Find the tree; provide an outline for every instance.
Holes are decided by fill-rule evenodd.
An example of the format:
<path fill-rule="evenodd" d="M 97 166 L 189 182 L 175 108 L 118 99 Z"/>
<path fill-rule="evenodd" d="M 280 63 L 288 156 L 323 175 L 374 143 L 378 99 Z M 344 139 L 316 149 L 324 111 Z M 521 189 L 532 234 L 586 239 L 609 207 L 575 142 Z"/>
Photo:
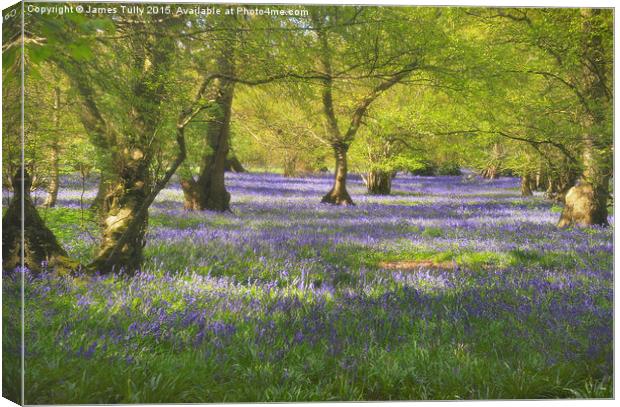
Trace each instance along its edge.
<path fill-rule="evenodd" d="M 25 106 L 24 115 L 26 124 L 25 137 L 28 143 L 25 150 L 25 162 L 33 183 L 33 191 L 44 189 L 46 194 L 41 206 L 50 207 L 56 206 L 60 183 L 60 175 L 73 173 L 78 166 L 84 168 L 93 166 L 93 150 L 86 139 L 84 130 L 72 106 L 74 95 L 70 92 L 67 78 L 52 65 L 39 60 L 28 52 L 26 56 L 26 73 L 28 84 L 24 90 Z M 36 195 L 32 197 L 34 204 L 41 204 Z"/>
<path fill-rule="evenodd" d="M 354 8 L 344 9 L 324 7 L 316 7 L 311 14 L 311 32 L 303 49 L 317 60 L 316 71 L 319 75 L 320 95 L 325 126 L 325 139 L 332 148 L 336 164 L 332 189 L 323 197 L 322 202 L 340 205 L 349 205 L 353 202 L 346 188 L 346 180 L 348 172 L 347 152 L 363 122 L 366 113 L 371 104 L 389 89 L 411 77 L 414 72 L 433 69 L 429 56 L 435 51 L 439 57 L 440 43 L 445 44 L 446 39 L 437 23 L 442 16 L 441 11 L 435 9 L 417 10 L 413 13 L 391 8 Z M 342 106 L 336 105 L 337 93 L 341 98 Z M 342 117 L 346 117 L 344 127 Z"/>
<path fill-rule="evenodd" d="M 370 195 L 390 195 L 392 182 L 398 171 L 414 171 L 420 169 L 429 158 L 429 136 L 421 127 L 420 118 L 427 115 L 429 102 L 437 93 L 437 89 L 426 89 L 422 86 L 410 87 L 404 86 L 387 91 L 385 97 L 374 103 L 367 113 L 364 128 L 360 129 L 358 137 L 350 152 L 352 168 L 359 171 Z"/>
<path fill-rule="evenodd" d="M 42 266 L 51 267 L 58 271 L 69 271 L 77 268 L 78 264 L 69 259 L 66 252 L 57 241 L 55 236 L 47 227 L 39 215 L 33 203 L 30 195 L 31 183 L 31 177 L 26 169 L 20 168 L 14 175 L 12 184 L 15 188 L 15 193 L 8 206 L 2 223 L 3 233 L 3 240 L 2 249 L 4 270 L 12 270 L 23 265 L 31 271 L 36 272 L 40 271 Z"/>
<path fill-rule="evenodd" d="M 298 75 L 288 69 L 288 57 L 282 57 L 283 50 L 291 46 L 282 39 L 287 37 L 289 27 L 282 27 L 291 23 L 291 19 L 279 17 L 258 17 L 229 15 L 216 20 L 198 18 L 192 22 L 190 39 L 201 39 L 212 45 L 204 50 L 194 50 L 197 56 L 204 58 L 196 64 L 204 79 L 205 97 L 211 103 L 200 118 L 204 124 L 203 146 L 197 147 L 200 152 L 198 177 L 194 178 L 190 163 L 183 168 L 181 184 L 185 198 L 184 209 L 224 211 L 230 210 L 230 193 L 226 190 L 224 173 L 228 165 L 235 162 L 229 155 L 230 148 L 232 107 L 235 89 L 239 85 L 255 86 L 269 83 Z M 242 170 L 240 166 L 236 165 L 237 170 Z M 206 51 L 209 55 L 202 55 Z"/>
<path fill-rule="evenodd" d="M 550 146 L 568 162 L 560 166 L 555 165 L 555 170 L 564 170 L 563 174 L 550 174 L 549 193 L 566 202 L 558 226 L 607 224 L 607 200 L 609 196 L 609 181 L 612 171 L 612 106 L 611 77 L 613 35 L 611 10 L 589 9 L 506 9 L 484 12 L 484 18 L 492 28 L 491 38 L 496 43 L 491 48 L 500 55 L 509 52 L 518 54 L 502 60 L 501 70 L 512 78 L 513 83 L 527 82 L 527 86 L 517 89 L 512 87 L 512 92 L 521 94 L 513 99 L 506 99 L 501 108 L 518 105 L 512 112 L 529 111 L 527 116 L 515 117 L 509 130 L 498 128 L 497 132 L 505 137 L 524 142 L 537 147 Z M 571 173 L 576 167 L 580 173 L 579 182 L 564 194 L 566 183 L 572 184 L 576 179 Z M 531 56 L 523 59 L 523 53 Z M 509 92 L 512 86 L 504 86 Z"/>
<path fill-rule="evenodd" d="M 110 188 L 104 199 L 101 220 L 102 241 L 90 268 L 103 272 L 114 270 L 132 271 L 140 267 L 148 218 L 148 208 L 185 157 L 184 128 L 200 109 L 186 108 L 179 113 L 174 125 L 175 107 L 180 99 L 174 100 L 172 90 L 177 86 L 173 62 L 179 60 L 178 44 L 167 34 L 183 26 L 177 19 L 147 16 L 139 16 L 100 19 L 83 16 L 50 18 L 33 20 L 33 31 L 46 36 L 45 47 L 35 47 L 31 52 L 45 53 L 54 64 L 66 74 L 80 101 L 79 118 L 92 143 L 103 158 L 110 175 Z M 165 153 L 175 141 L 180 151 L 171 157 Z M 114 65 L 108 63 L 111 54 L 115 55 Z"/>
<path fill-rule="evenodd" d="M 182 178 L 181 183 L 185 198 L 185 209 L 192 210 L 206 210 L 225 211 L 230 210 L 230 193 L 226 190 L 224 176 L 230 144 L 230 119 L 235 83 L 234 79 L 236 62 L 235 50 L 238 45 L 236 36 L 237 20 L 236 16 L 219 19 L 214 28 L 221 30 L 219 37 L 212 42 L 213 46 L 210 51 L 214 60 L 213 77 L 209 82 L 205 91 L 205 98 L 211 103 L 206 113 L 205 145 L 202 155 L 199 174 L 196 180 L 187 171 Z"/>
<path fill-rule="evenodd" d="M 11 10 L 7 10 L 5 15 L 9 17 L 9 11 L 15 13 L 14 17 L 6 19 L 2 26 L 3 36 L 2 59 L 2 96 L 3 100 L 2 109 L 2 186 L 9 191 L 14 191 L 13 176 L 21 166 L 22 162 L 22 119 L 21 115 L 22 97 L 22 58 L 21 35 L 21 15 L 17 13 L 19 9 L 15 7 Z"/>
<path fill-rule="evenodd" d="M 583 149 L 581 157 L 583 168 L 581 183 L 571 188 L 566 195 L 566 202 L 558 226 L 563 227 L 574 225 L 608 225 L 607 203 L 609 196 L 609 181 L 612 174 L 612 94 L 610 81 L 612 76 L 611 69 L 613 58 L 612 54 L 613 22 L 610 10 L 590 9 L 581 9 L 579 15 L 581 28 L 578 54 L 580 58 L 576 72 L 571 79 L 562 81 L 572 89 L 579 100 L 581 113 L 580 124 L 583 130 Z"/>

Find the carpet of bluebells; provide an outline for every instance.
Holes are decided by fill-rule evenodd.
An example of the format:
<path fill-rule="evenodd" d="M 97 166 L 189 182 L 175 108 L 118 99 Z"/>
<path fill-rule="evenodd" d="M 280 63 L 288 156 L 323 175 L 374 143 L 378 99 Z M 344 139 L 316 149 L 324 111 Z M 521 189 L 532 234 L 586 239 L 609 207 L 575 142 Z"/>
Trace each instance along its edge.
<path fill-rule="evenodd" d="M 560 209 L 539 196 L 520 198 L 517 178 L 507 178 L 491 181 L 468 177 L 435 177 L 397 176 L 390 196 L 367 196 L 360 178 L 352 176 L 348 185 L 356 207 L 335 207 L 318 203 L 331 184 L 329 175 L 289 179 L 273 174 L 227 174 L 232 200 L 232 213 L 195 213 L 182 210 L 182 193 L 177 184 L 163 190 L 151 209 L 144 269 L 132 278 L 122 274 L 63 276 L 25 272 L 26 403 L 90 403 L 458 399 L 612 397 L 613 255 L 613 228 L 556 229 Z M 86 209 L 96 192 L 96 180 L 63 179 L 58 208 L 40 210 L 71 256 L 84 262 L 91 260 L 98 238 L 93 214 Z M 14 312 L 21 274 L 5 273 L 3 286 L 6 333 L 19 322 Z"/>

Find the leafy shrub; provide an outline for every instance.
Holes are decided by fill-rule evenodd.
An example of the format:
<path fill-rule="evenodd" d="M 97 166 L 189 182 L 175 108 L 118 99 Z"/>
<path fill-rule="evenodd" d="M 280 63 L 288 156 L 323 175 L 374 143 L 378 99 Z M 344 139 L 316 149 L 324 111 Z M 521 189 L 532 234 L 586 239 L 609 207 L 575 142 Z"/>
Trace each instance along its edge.
<path fill-rule="evenodd" d="M 402 169 L 413 175 L 418 176 L 431 176 L 435 175 L 436 170 L 436 166 L 433 164 L 429 162 L 422 162 L 418 167 L 414 168 L 406 168 Z"/>
<path fill-rule="evenodd" d="M 457 163 L 451 162 L 447 162 L 439 165 L 435 171 L 435 175 L 444 176 L 457 176 L 462 175 L 462 173 L 460 167 Z"/>

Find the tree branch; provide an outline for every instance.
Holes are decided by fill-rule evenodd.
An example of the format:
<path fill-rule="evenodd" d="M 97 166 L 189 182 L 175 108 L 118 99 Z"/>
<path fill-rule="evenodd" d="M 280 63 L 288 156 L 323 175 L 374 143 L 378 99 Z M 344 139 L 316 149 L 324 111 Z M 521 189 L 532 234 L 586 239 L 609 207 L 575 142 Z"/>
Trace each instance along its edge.
<path fill-rule="evenodd" d="M 344 137 L 344 142 L 351 142 L 360 126 L 363 117 L 371 103 L 379 97 L 384 92 L 401 81 L 415 70 L 418 68 L 418 62 L 416 61 L 411 63 L 399 72 L 395 73 L 392 77 L 384 81 L 378 85 L 368 94 L 361 100 L 354 112 L 348 129 Z"/>

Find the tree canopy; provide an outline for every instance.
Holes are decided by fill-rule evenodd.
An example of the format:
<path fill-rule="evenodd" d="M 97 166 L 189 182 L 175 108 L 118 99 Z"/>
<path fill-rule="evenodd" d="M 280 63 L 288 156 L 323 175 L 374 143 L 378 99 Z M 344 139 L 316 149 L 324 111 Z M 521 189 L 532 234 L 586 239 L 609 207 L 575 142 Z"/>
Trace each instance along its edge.
<path fill-rule="evenodd" d="M 354 204 L 345 185 L 351 171 L 360 173 L 371 194 L 389 194 L 391 180 L 399 172 L 434 175 L 458 175 L 464 167 L 491 178 L 508 174 L 522 177 L 522 194 L 544 191 L 549 198 L 566 204 L 558 226 L 606 224 L 613 151 L 613 12 L 607 9 L 550 9 L 426 7 L 307 6 L 308 15 L 270 15 L 227 13 L 223 5 L 221 16 L 167 12 L 151 14 L 103 13 L 27 14 L 25 36 L 25 166 L 32 178 L 32 189 L 47 189 L 46 207 L 55 205 L 59 175 L 77 172 L 99 174 L 100 190 L 95 204 L 102 242 L 89 267 L 102 271 L 139 268 L 148 225 L 148 208 L 163 187 L 172 182 L 181 183 L 187 210 L 230 211 L 230 197 L 224 174 L 232 159 L 253 171 L 281 171 L 289 177 L 323 171 L 334 171 L 334 184 L 321 200 L 326 204 Z M 22 159 L 16 143 L 15 105 L 4 103 L 3 186 L 14 189 L 12 178 Z M 19 64 L 18 49 L 6 41 L 3 50 L 3 97 L 15 99 Z"/>

